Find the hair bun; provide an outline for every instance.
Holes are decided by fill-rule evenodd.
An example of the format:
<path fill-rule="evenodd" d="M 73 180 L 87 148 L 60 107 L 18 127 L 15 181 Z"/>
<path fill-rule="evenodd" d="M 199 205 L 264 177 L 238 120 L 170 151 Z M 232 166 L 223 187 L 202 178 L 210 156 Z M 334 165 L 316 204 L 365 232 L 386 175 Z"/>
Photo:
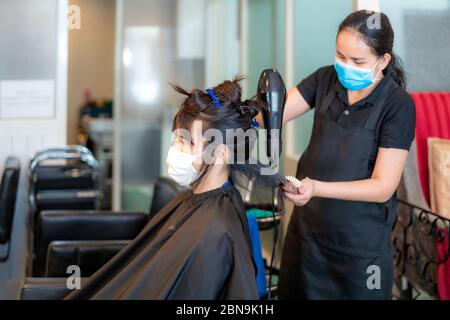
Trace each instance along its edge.
<path fill-rule="evenodd" d="M 245 108 L 246 112 L 250 117 L 251 118 L 253 118 L 257 116 L 261 109 L 258 103 L 259 102 L 257 102 L 253 100 L 246 100 L 245 102 L 244 100 L 242 107 Z"/>
<path fill-rule="evenodd" d="M 220 99 L 224 106 L 228 106 L 236 108 L 241 105 L 241 97 L 242 89 L 239 83 L 245 78 L 242 76 L 237 76 L 232 80 L 227 80 L 213 88 L 218 98 Z"/>

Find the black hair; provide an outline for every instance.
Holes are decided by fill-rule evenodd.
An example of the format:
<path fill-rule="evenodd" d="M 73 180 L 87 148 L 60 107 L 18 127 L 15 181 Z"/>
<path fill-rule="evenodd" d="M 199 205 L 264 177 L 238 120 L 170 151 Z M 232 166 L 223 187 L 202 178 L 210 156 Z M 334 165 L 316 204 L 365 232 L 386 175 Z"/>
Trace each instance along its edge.
<path fill-rule="evenodd" d="M 202 120 L 202 128 L 204 132 L 208 129 L 212 128 L 220 131 L 223 137 L 229 137 L 229 129 L 236 130 L 245 134 L 252 130 L 251 123 L 264 106 L 252 99 L 241 101 L 242 90 L 239 83 L 246 78 L 238 76 L 232 80 L 228 80 L 212 88 L 220 102 L 220 107 L 216 106 L 212 98 L 206 91 L 195 89 L 189 92 L 178 85 L 171 84 L 172 88 L 179 93 L 187 96 L 174 118 L 172 130 L 181 129 L 190 130 L 194 120 L 198 119 Z M 256 140 L 249 135 L 237 142 L 238 137 L 234 136 L 232 141 L 207 141 L 207 143 L 226 144 L 233 157 L 228 165 L 230 170 L 230 182 L 234 185 L 246 189 L 243 185 L 250 180 L 259 187 L 271 190 L 274 186 L 277 190 L 276 199 L 277 205 L 282 206 L 282 197 L 281 186 L 283 179 L 279 174 L 261 174 L 261 170 L 270 168 L 252 157 L 252 149 Z M 205 176 L 211 165 L 204 164 L 199 178 L 191 186 L 196 187 Z M 256 137 L 256 131 L 253 136 Z"/>
<path fill-rule="evenodd" d="M 381 56 L 387 53 L 392 57 L 390 62 L 383 72 L 385 74 L 389 72 L 395 81 L 400 87 L 405 88 L 406 86 L 406 78 L 402 63 L 399 57 L 393 53 L 394 35 L 394 31 L 388 18 L 384 13 L 366 10 L 360 10 L 352 13 L 345 18 L 341 23 L 339 27 L 338 33 L 346 29 L 354 30 L 361 34 L 366 44 L 373 49 L 374 53 L 378 56 Z"/>

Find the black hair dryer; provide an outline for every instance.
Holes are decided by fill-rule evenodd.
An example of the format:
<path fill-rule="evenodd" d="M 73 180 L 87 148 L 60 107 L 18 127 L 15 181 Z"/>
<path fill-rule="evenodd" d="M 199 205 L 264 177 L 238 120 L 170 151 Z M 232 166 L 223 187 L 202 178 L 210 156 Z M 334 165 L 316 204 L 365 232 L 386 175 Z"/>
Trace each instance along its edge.
<path fill-rule="evenodd" d="M 267 131 L 267 146 L 266 152 L 268 157 L 274 159 L 278 159 L 282 150 L 282 127 L 283 115 L 286 99 L 287 97 L 285 84 L 279 72 L 275 69 L 266 69 L 261 73 L 258 84 L 257 93 L 257 101 L 261 104 L 262 110 L 262 114 L 264 122 L 264 126 Z M 272 141 L 274 140 L 275 146 L 278 142 L 278 154 L 272 154 Z M 271 129 L 278 129 L 278 134 L 274 131 Z"/>

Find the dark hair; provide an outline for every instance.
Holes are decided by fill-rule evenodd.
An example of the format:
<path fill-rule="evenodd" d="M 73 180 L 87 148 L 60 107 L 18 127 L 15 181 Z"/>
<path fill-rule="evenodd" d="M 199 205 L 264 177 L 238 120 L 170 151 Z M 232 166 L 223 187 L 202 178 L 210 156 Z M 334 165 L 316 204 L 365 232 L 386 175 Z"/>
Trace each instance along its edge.
<path fill-rule="evenodd" d="M 360 10 L 352 13 L 343 20 L 339 27 L 338 33 L 346 29 L 351 29 L 356 31 L 363 36 L 365 43 L 372 48 L 374 52 L 377 56 L 381 56 L 387 53 L 391 55 L 392 58 L 390 62 L 383 72 L 384 73 L 389 72 L 395 81 L 400 87 L 405 88 L 406 86 L 406 79 L 404 70 L 400 58 L 393 53 L 394 36 L 394 32 L 388 18 L 384 13 L 365 10 Z"/>
<path fill-rule="evenodd" d="M 194 120 L 199 119 L 203 121 L 203 131 L 212 128 L 220 131 L 223 137 L 227 137 L 229 133 L 226 129 L 232 129 L 236 130 L 241 129 L 243 133 L 253 130 L 251 127 L 252 119 L 258 115 L 262 107 L 257 101 L 251 99 L 243 101 L 241 99 L 242 88 L 239 84 L 245 78 L 242 76 L 237 76 L 232 80 L 228 80 L 212 88 L 221 105 L 220 107 L 215 106 L 211 97 L 206 91 L 195 89 L 189 92 L 177 85 L 170 84 L 174 90 L 188 97 L 183 101 L 179 110 L 174 117 L 172 130 L 181 129 L 185 129 L 190 130 Z M 261 170 L 269 167 L 262 164 L 255 159 L 250 163 L 252 149 L 255 141 L 246 136 L 241 140 L 245 143 L 237 143 L 235 138 L 231 144 L 227 144 L 228 141 L 208 141 L 208 143 L 226 144 L 234 157 L 229 165 L 230 173 L 230 182 L 237 187 L 245 188 L 242 183 L 246 184 L 250 180 L 261 188 L 268 187 L 271 191 L 273 186 L 278 189 L 276 197 L 277 205 L 282 206 L 282 195 L 280 187 L 282 178 L 279 174 L 265 175 L 261 175 Z M 211 165 L 205 164 L 202 169 L 201 175 L 192 185 L 194 188 L 204 178 L 208 170 Z M 241 158 L 237 159 L 238 154 L 244 154 L 244 159 Z"/>
<path fill-rule="evenodd" d="M 190 130 L 193 120 L 197 119 L 206 120 L 205 129 L 211 128 L 224 129 L 235 129 L 240 128 L 244 130 L 250 128 L 251 120 L 259 113 L 260 109 L 259 104 L 253 100 L 249 100 L 241 101 L 241 88 L 239 84 L 244 78 L 243 76 L 238 76 L 233 80 L 228 80 L 212 88 L 217 96 L 222 107 L 216 107 L 208 93 L 199 89 L 195 89 L 189 92 L 177 85 L 171 84 L 172 88 L 179 93 L 187 96 L 176 115 L 173 122 L 173 130 L 180 128 Z"/>

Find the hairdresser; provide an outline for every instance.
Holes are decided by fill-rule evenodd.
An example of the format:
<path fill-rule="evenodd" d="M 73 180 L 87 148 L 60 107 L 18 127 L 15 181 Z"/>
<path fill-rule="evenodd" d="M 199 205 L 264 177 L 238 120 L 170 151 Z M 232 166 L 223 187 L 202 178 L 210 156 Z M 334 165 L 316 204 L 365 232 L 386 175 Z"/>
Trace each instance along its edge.
<path fill-rule="evenodd" d="M 399 183 L 410 146 L 414 138 L 415 120 L 415 108 L 412 100 L 405 90 L 405 76 L 399 60 L 393 53 L 394 33 L 386 14 L 363 10 L 352 13 L 339 25 L 336 41 L 336 57 L 334 65 L 320 68 L 290 90 L 284 113 L 284 124 L 312 110 L 314 114 L 313 130 L 309 144 L 298 163 L 297 178 L 303 183 L 296 193 L 285 193 L 295 206 L 286 236 L 280 271 L 279 295 L 283 299 L 391 299 L 393 276 L 393 252 L 391 240 L 391 230 L 396 217 L 396 190 Z"/>

